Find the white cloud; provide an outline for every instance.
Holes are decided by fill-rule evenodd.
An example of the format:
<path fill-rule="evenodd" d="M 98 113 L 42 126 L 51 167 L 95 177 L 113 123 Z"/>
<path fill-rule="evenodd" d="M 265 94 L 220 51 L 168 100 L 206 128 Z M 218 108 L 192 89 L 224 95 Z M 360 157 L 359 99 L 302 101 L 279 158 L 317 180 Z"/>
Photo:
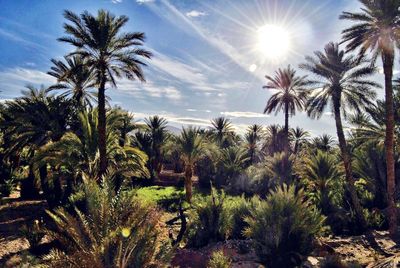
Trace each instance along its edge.
<path fill-rule="evenodd" d="M 206 14 L 205 12 L 194 10 L 191 11 L 186 13 L 186 16 L 189 17 L 196 17 L 205 16 Z"/>
<path fill-rule="evenodd" d="M 266 118 L 270 116 L 265 114 L 252 112 L 238 111 L 233 111 L 231 112 L 221 112 L 220 114 L 225 116 L 239 118 Z"/>
<path fill-rule="evenodd" d="M 198 110 L 194 109 L 188 108 L 190 109 L 186 109 L 186 111 L 192 112 L 196 112 Z"/>
<path fill-rule="evenodd" d="M 3 91 L 3 93 L 7 93 L 7 96 L 14 97 L 20 94 L 21 91 L 28 85 L 41 86 L 41 85 L 45 86 L 49 86 L 55 83 L 56 79 L 44 72 L 37 70 L 18 67 L 14 68 L 7 69 L 0 71 L 0 91 Z"/>
<path fill-rule="evenodd" d="M 122 79 L 117 82 L 117 89 L 125 93 L 133 95 L 138 98 L 152 97 L 153 98 L 165 98 L 175 102 L 180 100 L 182 97 L 181 92 L 176 88 L 172 86 L 159 85 L 159 84 L 152 81 L 148 81 L 141 84 L 135 81 L 131 81 L 127 79 Z"/>
<path fill-rule="evenodd" d="M 136 0 L 137 3 L 142 4 L 151 3 L 155 1 L 156 0 Z"/>
<path fill-rule="evenodd" d="M 123 1 L 121 0 L 111 0 L 113 4 L 114 3 L 115 4 L 120 3 Z"/>

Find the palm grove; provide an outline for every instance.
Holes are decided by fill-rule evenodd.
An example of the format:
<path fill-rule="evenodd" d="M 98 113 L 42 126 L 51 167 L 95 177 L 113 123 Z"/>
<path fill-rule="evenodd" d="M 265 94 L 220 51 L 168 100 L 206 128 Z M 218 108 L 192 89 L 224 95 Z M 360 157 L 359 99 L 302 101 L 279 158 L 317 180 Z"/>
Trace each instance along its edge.
<path fill-rule="evenodd" d="M 298 265 L 297 255 L 305 256 L 311 252 L 311 242 L 315 236 L 327 233 L 352 235 L 374 229 L 388 229 L 394 238 L 397 231 L 395 174 L 399 166 L 397 147 L 400 95 L 393 77 L 393 69 L 400 38 L 400 2 L 388 0 L 360 0 L 363 8 L 359 13 L 343 12 L 340 18 L 351 21 L 353 25 L 343 31 L 342 40 L 326 44 L 323 50 L 314 52 L 299 67 L 304 76 L 298 75 L 299 71 L 289 66 L 266 76 L 266 88 L 275 91 L 266 104 L 265 113 L 284 113 L 284 125 L 250 126 L 244 136 L 237 135 L 229 119 L 221 117 L 212 120 L 208 129 L 185 127 L 178 136 L 167 131 L 167 120 L 158 116 L 149 117 L 144 124 L 135 123 L 133 115 L 119 107 L 109 108 L 106 91 L 118 86 L 118 79 L 145 81 L 143 69 L 153 56 L 144 47 L 145 34 L 140 32 L 122 32 L 128 18 L 100 10 L 96 16 L 86 12 L 79 15 L 65 10 L 65 35 L 58 40 L 75 48 L 61 60 L 52 60 L 53 66 L 48 74 L 56 78 L 58 83 L 47 88 L 28 87 L 23 96 L 1 104 L 1 195 L 8 195 L 18 185 L 22 199 L 46 198 L 49 207 L 48 216 L 57 226 L 44 231 L 63 245 L 47 254 L 45 263 L 53 267 L 67 266 L 76 267 L 147 267 L 165 264 L 180 242 L 189 247 L 200 247 L 216 241 L 250 238 L 261 262 L 273 267 Z M 157 200 L 148 204 L 138 193 L 144 186 L 155 185 L 162 179 L 167 168 L 182 179 L 185 195 L 170 196 L 175 206 L 167 206 Z M 318 119 L 327 111 L 331 112 L 335 121 L 337 140 L 327 134 L 312 138 L 308 132 L 300 128 L 289 128 L 290 117 L 303 110 L 312 118 Z M 180 231 L 175 239 L 173 234 L 167 240 L 159 220 L 163 211 L 172 209 L 180 215 Z M 379 58 L 383 64 L 385 100 L 376 100 L 376 92 L 383 86 L 370 79 L 376 71 L 375 63 Z M 279 244 L 266 234 L 280 228 L 287 231 L 286 224 L 295 229 L 288 233 L 280 232 Z M 346 136 L 344 124 L 351 126 Z M 198 187 L 193 189 L 194 177 Z M 291 216 L 294 222 L 285 219 Z"/>

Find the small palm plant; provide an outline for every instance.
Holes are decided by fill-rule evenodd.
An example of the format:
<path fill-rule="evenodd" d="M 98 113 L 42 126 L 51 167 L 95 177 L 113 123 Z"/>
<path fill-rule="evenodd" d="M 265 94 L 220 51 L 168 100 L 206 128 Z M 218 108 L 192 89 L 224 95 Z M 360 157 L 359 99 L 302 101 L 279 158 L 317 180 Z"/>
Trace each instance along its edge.
<path fill-rule="evenodd" d="M 304 164 L 300 173 L 307 190 L 308 195 L 311 201 L 319 207 L 326 216 L 331 212 L 334 205 L 338 205 L 340 204 L 343 191 L 342 179 L 343 173 L 340 167 L 338 159 L 334 155 L 327 152 L 317 151 L 317 153 L 306 159 Z"/>
<path fill-rule="evenodd" d="M 44 258 L 50 261 L 49 267 L 70 267 L 97 268 L 116 267 L 120 268 L 131 267 L 163 267 L 168 251 L 162 233 L 159 220 L 161 215 L 157 209 L 150 206 L 136 197 L 133 191 L 114 191 L 113 184 L 110 178 L 104 178 L 100 185 L 93 179 L 85 178 L 83 190 L 84 202 L 83 208 L 75 207 L 74 214 L 67 212 L 63 207 L 48 213 L 56 225 L 56 229 L 47 231 L 50 237 L 60 242 L 63 250 L 53 250 Z"/>
<path fill-rule="evenodd" d="M 245 219 L 249 226 L 245 230 L 245 235 L 253 240 L 253 245 L 258 256 L 267 267 L 297 267 L 302 261 L 300 256 L 310 253 L 312 249 L 312 243 L 316 235 L 321 231 L 325 218 L 305 199 L 303 190 L 296 191 L 295 186 L 284 185 L 274 191 L 272 191 L 265 201 L 259 200 L 255 207 Z"/>

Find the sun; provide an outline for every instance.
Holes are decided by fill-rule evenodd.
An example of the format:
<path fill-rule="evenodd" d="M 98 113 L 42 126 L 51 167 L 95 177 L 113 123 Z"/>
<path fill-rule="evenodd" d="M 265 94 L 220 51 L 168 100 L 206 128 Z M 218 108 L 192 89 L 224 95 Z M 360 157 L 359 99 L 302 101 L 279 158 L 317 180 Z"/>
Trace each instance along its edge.
<path fill-rule="evenodd" d="M 265 57 L 272 60 L 276 60 L 280 59 L 285 56 L 288 52 L 290 47 L 290 36 L 288 31 L 284 28 L 280 26 L 271 24 L 268 24 L 261 27 L 257 30 L 257 50 L 261 52 Z"/>

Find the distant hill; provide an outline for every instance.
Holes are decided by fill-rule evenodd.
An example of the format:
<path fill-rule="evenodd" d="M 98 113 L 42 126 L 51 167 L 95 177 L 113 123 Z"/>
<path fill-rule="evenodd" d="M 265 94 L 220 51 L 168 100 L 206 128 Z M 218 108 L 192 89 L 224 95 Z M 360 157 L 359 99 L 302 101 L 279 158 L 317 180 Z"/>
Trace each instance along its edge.
<path fill-rule="evenodd" d="M 178 134 L 181 133 L 181 128 L 176 127 L 174 126 L 168 125 L 166 128 L 168 131 L 174 134 Z"/>

